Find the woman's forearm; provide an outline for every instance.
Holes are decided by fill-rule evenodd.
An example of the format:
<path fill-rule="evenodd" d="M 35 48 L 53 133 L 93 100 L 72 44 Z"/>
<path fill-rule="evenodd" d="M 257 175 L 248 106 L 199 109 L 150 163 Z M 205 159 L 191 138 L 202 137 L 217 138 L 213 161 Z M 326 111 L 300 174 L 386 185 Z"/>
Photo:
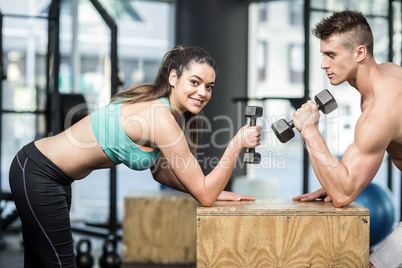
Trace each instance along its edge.
<path fill-rule="evenodd" d="M 209 197 L 208 199 L 213 203 L 226 186 L 229 180 L 237 161 L 240 154 L 243 148 L 240 145 L 240 144 L 236 138 L 231 140 L 220 160 L 213 170 L 205 177 L 205 192 Z"/>

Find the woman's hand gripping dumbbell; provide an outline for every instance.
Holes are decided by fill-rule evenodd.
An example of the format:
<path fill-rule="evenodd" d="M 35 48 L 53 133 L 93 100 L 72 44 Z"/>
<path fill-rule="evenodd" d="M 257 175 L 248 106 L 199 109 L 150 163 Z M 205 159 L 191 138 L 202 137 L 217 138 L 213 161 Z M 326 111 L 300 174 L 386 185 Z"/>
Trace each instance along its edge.
<path fill-rule="evenodd" d="M 250 118 L 250 126 L 256 126 L 257 117 L 258 118 L 262 117 L 263 111 L 263 107 L 257 106 L 247 106 L 245 109 L 245 116 L 249 118 Z M 244 155 L 243 162 L 249 164 L 259 164 L 261 160 L 261 156 L 257 151 L 256 153 L 255 148 L 249 148 L 245 154 Z"/>
<path fill-rule="evenodd" d="M 283 119 L 281 119 L 271 124 L 271 128 L 281 143 L 286 143 L 295 136 L 293 129 L 294 125 L 293 120 L 289 122 Z M 336 109 L 337 109 L 338 105 L 334 97 L 329 91 L 325 89 L 319 93 L 314 97 L 315 102 L 317 105 L 319 110 L 321 110 L 324 114 L 328 114 Z"/>

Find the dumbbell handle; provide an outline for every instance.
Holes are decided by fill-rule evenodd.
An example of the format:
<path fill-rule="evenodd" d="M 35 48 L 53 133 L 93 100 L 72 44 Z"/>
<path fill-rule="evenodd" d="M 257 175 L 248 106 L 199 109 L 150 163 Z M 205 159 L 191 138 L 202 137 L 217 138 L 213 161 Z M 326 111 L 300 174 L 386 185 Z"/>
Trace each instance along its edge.
<path fill-rule="evenodd" d="M 255 117 L 250 117 L 250 126 L 256 126 L 256 124 L 257 118 Z"/>
<path fill-rule="evenodd" d="M 293 120 L 292 120 L 288 122 L 288 124 L 290 128 L 294 128 L 294 124 Z M 319 110 L 322 110 L 323 107 L 316 103 L 316 105 L 317 105 Z"/>
<path fill-rule="evenodd" d="M 253 117 L 255 116 L 251 117 L 250 118 L 250 126 L 256 126 L 257 117 Z M 248 151 L 246 152 L 253 153 L 255 152 L 255 148 L 250 148 L 246 150 Z"/>

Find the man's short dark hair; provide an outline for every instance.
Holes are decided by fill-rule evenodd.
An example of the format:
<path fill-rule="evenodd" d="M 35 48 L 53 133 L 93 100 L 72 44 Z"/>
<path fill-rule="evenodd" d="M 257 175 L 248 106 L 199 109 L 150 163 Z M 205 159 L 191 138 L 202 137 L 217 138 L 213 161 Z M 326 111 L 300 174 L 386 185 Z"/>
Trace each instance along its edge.
<path fill-rule="evenodd" d="M 358 46 L 363 45 L 367 48 L 368 54 L 372 56 L 373 54 L 373 35 L 370 27 L 367 20 L 361 12 L 349 10 L 344 10 L 346 11 L 332 13 L 334 14 L 329 17 L 325 18 L 320 21 L 312 31 L 313 35 L 322 40 L 326 40 L 335 34 L 344 35 L 344 42 L 343 44 L 347 49 L 352 50 Z"/>

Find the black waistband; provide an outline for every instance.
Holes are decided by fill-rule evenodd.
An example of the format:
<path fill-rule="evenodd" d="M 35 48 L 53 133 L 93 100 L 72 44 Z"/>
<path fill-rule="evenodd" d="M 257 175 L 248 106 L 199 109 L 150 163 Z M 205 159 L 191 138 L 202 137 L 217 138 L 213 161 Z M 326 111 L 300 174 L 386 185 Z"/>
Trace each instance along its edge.
<path fill-rule="evenodd" d="M 18 158 L 21 163 L 22 165 L 28 157 L 27 156 L 24 150 L 22 149 L 17 153 L 18 157 Z"/>
<path fill-rule="evenodd" d="M 19 160 L 23 163 L 24 162 L 26 158 L 28 158 L 34 162 L 39 166 L 43 167 L 43 169 L 50 168 L 53 172 L 57 174 L 57 178 L 54 179 L 58 181 L 65 184 L 71 184 L 74 180 L 67 175 L 55 164 L 49 159 L 35 146 L 34 142 L 31 142 L 25 146 L 18 152 L 18 156 Z"/>

